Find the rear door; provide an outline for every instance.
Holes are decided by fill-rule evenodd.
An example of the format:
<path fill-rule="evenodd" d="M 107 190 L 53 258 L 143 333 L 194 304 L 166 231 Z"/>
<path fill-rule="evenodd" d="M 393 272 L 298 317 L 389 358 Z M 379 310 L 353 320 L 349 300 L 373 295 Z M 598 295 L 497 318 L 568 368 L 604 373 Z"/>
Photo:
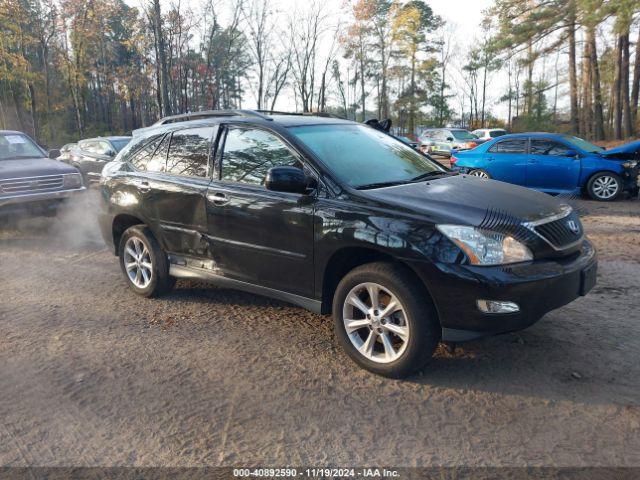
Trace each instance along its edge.
<path fill-rule="evenodd" d="M 490 175 L 494 179 L 518 185 L 526 185 L 527 149 L 527 138 L 511 138 L 497 141 L 494 145 L 490 147 L 484 157 L 484 168 Z"/>
<path fill-rule="evenodd" d="M 223 144 L 212 183 L 207 194 L 208 234 L 215 266 L 231 278 L 307 297 L 313 297 L 313 222 L 315 195 L 305 195 L 293 193 L 268 191 L 263 185 L 268 169 L 275 166 L 290 166 L 303 167 L 303 159 L 285 140 L 274 132 L 257 127 L 234 125 L 227 125 L 224 130 Z"/>
<path fill-rule="evenodd" d="M 531 138 L 530 143 L 530 151 L 528 158 L 526 175 L 528 187 L 551 192 L 573 191 L 578 185 L 580 176 L 581 164 L 579 156 L 568 157 L 567 153 L 571 150 L 575 151 L 565 144 L 548 138 Z"/>
<path fill-rule="evenodd" d="M 152 213 L 162 234 L 165 248 L 168 252 L 194 257 L 210 257 L 206 235 L 207 228 L 206 207 L 207 189 L 210 183 L 210 160 L 212 140 L 218 126 L 204 126 L 177 130 L 168 134 L 163 143 L 169 144 L 165 170 L 148 175 L 143 180 L 142 188 L 149 189 L 150 204 L 153 209 Z"/>

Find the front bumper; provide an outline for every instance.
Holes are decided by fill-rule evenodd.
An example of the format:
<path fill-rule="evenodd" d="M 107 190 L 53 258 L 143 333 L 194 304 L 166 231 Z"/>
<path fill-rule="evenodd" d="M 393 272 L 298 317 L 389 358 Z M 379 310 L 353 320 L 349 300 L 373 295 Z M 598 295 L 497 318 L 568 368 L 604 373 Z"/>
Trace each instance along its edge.
<path fill-rule="evenodd" d="M 452 264 L 422 264 L 416 269 L 425 282 L 435 303 L 443 330 L 443 341 L 462 341 L 484 336 L 520 330 L 532 325 L 548 312 L 567 304 L 584 294 L 583 279 L 585 271 L 597 268 L 597 255 L 592 245 L 585 239 L 580 251 L 565 259 L 537 261 L 504 266 L 486 267 Z M 520 312 L 496 314 L 482 313 L 477 306 L 478 299 L 514 302 L 520 306 Z"/>

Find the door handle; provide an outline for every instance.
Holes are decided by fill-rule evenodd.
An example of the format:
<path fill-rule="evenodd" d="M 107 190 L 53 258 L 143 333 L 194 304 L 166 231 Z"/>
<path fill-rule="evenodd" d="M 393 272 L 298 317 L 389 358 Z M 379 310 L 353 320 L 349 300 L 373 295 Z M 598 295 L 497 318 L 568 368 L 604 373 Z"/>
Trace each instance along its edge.
<path fill-rule="evenodd" d="M 220 206 L 225 204 L 229 202 L 229 199 L 224 193 L 218 192 L 210 194 L 207 195 L 208 200 L 209 200 L 215 204 Z"/>
<path fill-rule="evenodd" d="M 487 157 L 487 161 L 492 161 L 495 159 L 492 157 Z"/>

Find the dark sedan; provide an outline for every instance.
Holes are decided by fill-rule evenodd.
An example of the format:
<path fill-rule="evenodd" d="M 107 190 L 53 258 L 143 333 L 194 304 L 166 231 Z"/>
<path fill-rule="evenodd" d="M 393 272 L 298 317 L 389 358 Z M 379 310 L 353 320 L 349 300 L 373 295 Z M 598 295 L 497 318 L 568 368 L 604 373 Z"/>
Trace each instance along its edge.
<path fill-rule="evenodd" d="M 130 142 L 131 137 L 125 136 L 111 136 L 109 137 L 100 137 L 82 140 L 77 145 L 72 151 L 70 156 L 69 163 L 79 169 L 82 175 L 84 184 L 88 186 L 99 181 L 102 170 L 107 163 L 113 160 L 118 153 Z"/>
<path fill-rule="evenodd" d="M 47 153 L 28 136 L 23 133 L 15 131 L 0 131 L 0 216 L 23 211 L 47 214 L 55 212 L 57 207 L 67 198 L 83 190 L 81 177 L 77 169 L 58 161 L 51 159 L 59 156 L 59 150 L 53 150 Z"/>

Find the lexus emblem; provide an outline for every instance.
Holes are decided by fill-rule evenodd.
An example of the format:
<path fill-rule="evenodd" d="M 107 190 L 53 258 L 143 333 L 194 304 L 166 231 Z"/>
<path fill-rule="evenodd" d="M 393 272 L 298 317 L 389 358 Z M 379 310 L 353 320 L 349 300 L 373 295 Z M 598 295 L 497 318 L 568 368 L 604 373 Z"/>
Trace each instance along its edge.
<path fill-rule="evenodd" d="M 568 228 L 575 234 L 577 234 L 580 232 L 580 228 L 576 221 L 572 220 L 569 220 L 567 223 Z"/>

